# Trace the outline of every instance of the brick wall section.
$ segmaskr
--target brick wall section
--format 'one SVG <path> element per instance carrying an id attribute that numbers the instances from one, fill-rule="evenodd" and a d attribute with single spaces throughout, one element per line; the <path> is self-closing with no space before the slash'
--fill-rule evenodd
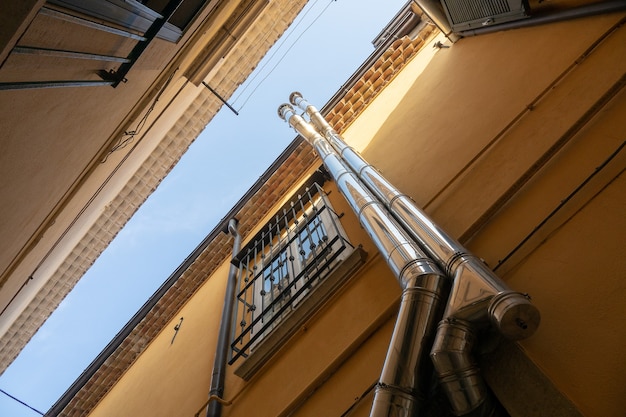
<path id="1" fill-rule="evenodd" d="M 355 84 L 329 113 L 326 118 L 336 131 L 341 132 L 345 130 L 376 97 L 393 79 L 424 45 L 426 40 L 435 30 L 433 26 L 428 25 L 420 32 L 420 36 L 413 40 L 407 37 L 400 38 L 393 42 L 391 46 Z"/>
<path id="2" fill-rule="evenodd" d="M 232 241 L 228 235 L 220 233 L 157 303 L 144 319 L 134 328 L 132 332 L 80 390 L 59 416 L 78 417 L 86 416 L 108 392 L 149 345 L 167 323 L 177 316 L 178 312 L 223 261 L 231 255 Z M 396 40 L 391 46 L 337 104 L 326 117 L 338 132 L 345 130 L 424 45 L 424 40 L 432 34 L 434 29 L 429 25 L 422 30 L 419 37 L 413 40 L 406 37 Z M 239 227 L 242 236 L 247 236 L 284 196 L 287 191 L 312 167 L 321 163 L 314 150 L 303 140 L 286 160 L 245 204 L 236 216 L 240 220 Z"/>

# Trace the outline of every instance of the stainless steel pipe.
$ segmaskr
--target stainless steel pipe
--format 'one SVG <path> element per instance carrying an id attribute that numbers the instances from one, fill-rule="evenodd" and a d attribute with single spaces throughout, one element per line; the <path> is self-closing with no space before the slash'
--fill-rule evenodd
<path id="1" fill-rule="evenodd" d="M 457 290 L 452 292 L 446 315 L 475 322 L 490 319 L 505 337 L 516 340 L 528 337 L 534 333 L 539 323 L 539 313 L 523 294 L 513 292 L 479 259 L 471 254 L 455 239 L 449 235 L 428 217 L 409 197 L 401 193 L 373 167 L 364 160 L 357 151 L 347 145 L 343 139 L 326 121 L 316 108 L 305 100 L 300 93 L 294 92 L 290 97 L 291 102 L 306 112 L 314 125 L 373 194 L 387 207 L 394 217 L 421 246 L 454 280 Z M 490 302 L 499 300 L 504 297 L 509 301 L 490 306 Z M 518 312 L 522 317 L 515 317 L 512 312 Z M 481 291 L 472 291 L 475 287 Z M 494 300 L 495 295 L 500 296 Z"/>
<path id="2" fill-rule="evenodd" d="M 316 108 L 306 101 L 299 92 L 293 92 L 289 100 L 307 113 L 315 127 L 365 185 L 385 206 L 403 228 L 421 247 L 453 280 L 453 286 L 444 314 L 444 323 L 462 323 L 467 334 L 473 333 L 476 327 L 492 324 L 505 337 L 515 340 L 526 338 L 533 334 L 539 325 L 540 317 L 539 312 L 526 295 L 511 290 L 479 259 L 471 254 L 457 241 L 438 226 L 407 196 L 403 194 L 361 157 L 359 153 L 347 145 L 343 139 L 326 121 Z M 445 355 L 449 345 L 443 342 L 452 337 L 444 332 L 459 332 L 456 326 L 440 325 L 437 338 L 440 342 L 434 349 L 431 356 L 452 405 L 460 405 L 453 411 L 458 415 L 469 413 L 483 402 L 482 388 L 473 382 L 476 378 L 474 373 L 468 373 L 460 369 L 454 370 L 439 365 L 443 362 L 436 359 Z M 457 396 L 444 380 L 449 381 L 451 375 L 456 375 L 457 383 L 472 391 L 468 393 L 466 405 L 461 407 L 462 402 L 455 400 Z M 469 366 L 464 362 L 457 364 L 461 369 Z M 471 345 L 466 343 L 465 348 L 471 350 Z M 447 356 L 453 356 L 456 352 L 448 352 Z"/>
<path id="3" fill-rule="evenodd" d="M 427 359 L 427 351 L 433 336 L 435 326 L 440 316 L 441 296 L 445 289 L 447 280 L 435 264 L 403 230 L 401 226 L 391 217 L 385 208 L 348 168 L 330 144 L 289 105 L 285 104 L 279 108 L 279 115 L 285 120 L 315 148 L 342 193 L 398 280 L 403 290 L 400 304 L 400 308 L 379 382 L 376 389 L 370 417 L 415 416 L 423 404 L 423 394 L 432 368 Z"/>

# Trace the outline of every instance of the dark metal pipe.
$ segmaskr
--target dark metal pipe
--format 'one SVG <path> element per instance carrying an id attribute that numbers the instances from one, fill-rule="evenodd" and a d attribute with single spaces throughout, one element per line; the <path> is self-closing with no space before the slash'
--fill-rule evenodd
<path id="1" fill-rule="evenodd" d="M 622 0 L 615 0 L 613 1 L 604 1 L 542 15 L 533 16 L 527 19 L 518 20 L 491 26 L 459 32 L 458 35 L 465 37 L 480 35 L 506 30 L 528 27 L 580 18 L 626 10 L 626 1 Z"/>
<path id="2" fill-rule="evenodd" d="M 237 280 L 237 267 L 231 263 L 228 275 L 221 320 L 219 331 L 215 357 L 209 394 L 209 398 L 218 398 L 223 399 L 225 380 L 231 330 L 231 320 L 234 304 Z M 235 257 L 241 249 L 241 236 L 237 227 L 237 220 L 233 218 L 229 220 L 228 231 L 234 238 L 232 256 Z M 206 417 L 219 417 L 221 414 L 223 401 L 209 401 Z"/>
<path id="3" fill-rule="evenodd" d="M 218 236 L 227 228 L 231 218 L 237 215 L 250 200 L 267 182 L 285 162 L 301 145 L 302 140 L 299 136 L 294 139 L 248 190 L 190 254 L 184 260 L 120 331 L 46 413 L 46 417 L 57 417 L 62 411 L 89 381 L 122 344 L 163 298 L 165 294 L 173 288 L 175 284 L 183 280 L 183 275 L 215 241 Z M 198 416 L 210 401 L 222 401 L 212 397 L 210 397 L 197 414 Z M 230 401 L 224 404 L 229 405 Z"/>
<path id="4" fill-rule="evenodd" d="M 236 115 L 238 116 L 239 114 L 226 100 L 204 81 L 202 81 L 202 84 L 212 93 L 225 105 Z"/>
<path id="5" fill-rule="evenodd" d="M 394 415 L 411 416 L 417 414 L 422 407 L 424 393 L 432 369 L 426 354 L 434 333 L 434 327 L 440 316 L 441 295 L 445 290 L 447 281 L 434 262 L 426 256 L 420 248 L 389 214 L 383 205 L 345 164 L 329 143 L 309 124 L 300 116 L 296 114 L 290 105 L 284 104 L 279 109 L 280 116 L 299 132 L 316 150 L 339 189 L 393 272 L 403 289 L 399 312 L 379 382 L 376 388 L 374 402 L 370 416 L 379 417 Z"/>

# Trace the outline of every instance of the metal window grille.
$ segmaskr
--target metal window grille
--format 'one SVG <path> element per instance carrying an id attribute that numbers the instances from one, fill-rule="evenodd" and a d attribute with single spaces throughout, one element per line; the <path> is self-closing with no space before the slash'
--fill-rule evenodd
<path id="1" fill-rule="evenodd" d="M 276 214 L 273 219 L 265 225 L 261 231 L 233 260 L 239 270 L 238 287 L 234 320 L 231 364 L 241 356 L 246 357 L 254 350 L 255 346 L 287 317 L 298 305 L 333 268 L 342 258 L 342 254 L 347 247 L 352 247 L 347 239 L 336 214 L 332 209 L 324 192 L 317 184 L 314 184 Z"/>

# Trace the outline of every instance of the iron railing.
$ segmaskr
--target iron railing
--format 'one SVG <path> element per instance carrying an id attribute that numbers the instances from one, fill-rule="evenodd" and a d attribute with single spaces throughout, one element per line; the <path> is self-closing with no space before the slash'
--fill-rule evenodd
<path id="1" fill-rule="evenodd" d="M 350 244 L 347 240 L 338 220 L 338 216 L 332 209 L 323 190 L 317 184 L 313 184 L 276 214 L 257 235 L 232 261 L 239 269 L 233 330 L 231 364 L 241 357 L 247 357 L 254 348 L 298 306 L 338 262 L 342 253 Z"/>

